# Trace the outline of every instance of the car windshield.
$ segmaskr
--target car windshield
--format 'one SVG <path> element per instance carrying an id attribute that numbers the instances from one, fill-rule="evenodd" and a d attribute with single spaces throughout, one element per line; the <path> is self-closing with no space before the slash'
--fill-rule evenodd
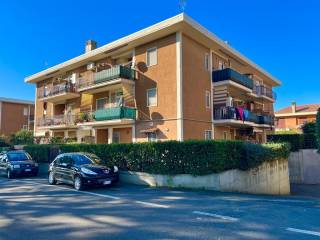
<path id="1" fill-rule="evenodd" d="M 7 154 L 9 161 L 26 161 L 31 159 L 30 155 L 24 152 L 11 152 L 7 153 Z"/>
<path id="2" fill-rule="evenodd" d="M 93 154 L 76 154 L 78 155 L 74 155 L 74 160 L 76 165 L 93 164 L 101 164 L 101 159 L 95 155 Z"/>

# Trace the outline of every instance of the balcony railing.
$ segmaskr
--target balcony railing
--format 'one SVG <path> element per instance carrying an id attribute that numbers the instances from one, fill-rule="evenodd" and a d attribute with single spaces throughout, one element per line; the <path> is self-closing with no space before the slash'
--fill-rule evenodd
<path id="1" fill-rule="evenodd" d="M 75 93 L 76 91 L 75 84 L 65 83 L 63 84 L 54 85 L 51 89 L 45 90 L 40 91 L 38 95 L 38 98 L 43 98 L 50 97 L 65 93 Z"/>
<path id="2" fill-rule="evenodd" d="M 114 107 L 96 110 L 97 111 L 87 112 L 81 112 L 77 118 L 77 122 L 83 123 L 84 122 L 105 121 L 109 120 L 126 119 L 132 119 L 132 120 L 136 119 L 136 109 L 134 108 L 125 107 L 121 106 L 122 107 Z"/>
<path id="3" fill-rule="evenodd" d="M 214 120 L 236 120 L 250 122 L 258 124 L 274 125 L 274 119 L 272 116 L 268 115 L 259 115 L 253 112 L 246 110 L 245 109 L 246 114 L 243 114 L 243 118 L 241 119 L 239 112 L 235 107 L 220 107 L 214 109 Z"/>
<path id="4" fill-rule="evenodd" d="M 45 117 L 38 119 L 37 124 L 38 127 L 44 127 L 61 126 L 74 126 L 76 123 L 76 118 L 78 118 L 74 115 L 68 114 L 64 115 L 58 115 L 47 117 Z"/>
<path id="5" fill-rule="evenodd" d="M 94 75 L 90 78 L 80 78 L 78 84 L 78 89 L 89 87 L 94 85 L 99 84 L 113 80 L 118 78 L 122 78 L 131 80 L 135 80 L 135 70 L 121 65 L 118 65 L 108 69 L 92 74 Z"/>
<path id="6" fill-rule="evenodd" d="M 221 70 L 213 71 L 213 82 L 217 82 L 229 80 L 234 81 L 234 82 L 239 84 L 250 89 L 253 89 L 253 80 L 246 76 L 230 68 L 228 68 Z"/>
<path id="7" fill-rule="evenodd" d="M 275 100 L 276 99 L 276 95 L 275 92 L 271 91 L 273 90 L 269 88 L 264 86 L 258 85 L 260 86 L 254 86 L 253 91 L 253 93 L 259 96 L 265 96 L 267 97 Z"/>

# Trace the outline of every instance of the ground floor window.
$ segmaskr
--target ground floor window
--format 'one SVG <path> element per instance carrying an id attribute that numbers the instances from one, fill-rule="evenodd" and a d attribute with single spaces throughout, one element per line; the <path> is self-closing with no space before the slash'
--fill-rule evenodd
<path id="1" fill-rule="evenodd" d="M 149 132 L 148 134 L 147 132 L 148 142 L 155 142 L 157 140 L 156 133 L 154 132 Z"/>
<path id="2" fill-rule="evenodd" d="M 212 138 L 212 131 L 210 130 L 206 130 L 205 133 L 205 140 L 211 140 Z"/>
<path id="3" fill-rule="evenodd" d="M 112 143 L 120 143 L 120 132 L 113 132 L 113 136 Z"/>

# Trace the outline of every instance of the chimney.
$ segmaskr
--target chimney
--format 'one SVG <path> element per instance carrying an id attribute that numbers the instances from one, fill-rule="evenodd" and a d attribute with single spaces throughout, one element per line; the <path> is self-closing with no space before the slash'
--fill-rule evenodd
<path id="1" fill-rule="evenodd" d="M 293 113 L 297 112 L 296 111 L 296 102 L 292 102 L 291 106 L 292 112 Z"/>
<path id="2" fill-rule="evenodd" d="M 85 51 L 86 53 L 91 51 L 97 48 L 97 42 L 93 40 L 88 40 L 87 42 L 86 40 Z"/>

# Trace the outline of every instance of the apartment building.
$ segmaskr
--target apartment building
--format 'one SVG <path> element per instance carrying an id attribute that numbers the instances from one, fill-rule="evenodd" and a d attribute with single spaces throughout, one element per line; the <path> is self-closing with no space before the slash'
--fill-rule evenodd
<path id="1" fill-rule="evenodd" d="M 9 136 L 14 133 L 21 130 L 28 130 L 33 131 L 34 123 L 34 102 L 30 101 L 16 99 L 4 98 L 0 98 L 0 135 Z"/>
<path id="2" fill-rule="evenodd" d="M 276 122 L 275 120 L 276 131 L 294 131 L 301 132 L 302 130 L 301 128 L 304 123 L 311 122 L 315 122 L 318 109 L 320 108 L 320 104 L 309 104 L 301 105 L 297 106 L 296 102 L 292 102 L 291 106 L 278 110 L 275 114 Z"/>
<path id="3" fill-rule="evenodd" d="M 96 42 L 91 40 L 86 43 L 84 54 L 35 74 L 26 78 L 24 82 L 36 84 L 35 136 L 61 136 L 67 138 L 76 138 L 78 142 L 115 143 L 199 139 L 240 139 L 264 142 L 267 132 L 273 131 L 273 105 L 275 98 L 272 88 L 280 85 L 280 81 L 235 50 L 185 14 L 181 14 L 98 48 Z"/>

